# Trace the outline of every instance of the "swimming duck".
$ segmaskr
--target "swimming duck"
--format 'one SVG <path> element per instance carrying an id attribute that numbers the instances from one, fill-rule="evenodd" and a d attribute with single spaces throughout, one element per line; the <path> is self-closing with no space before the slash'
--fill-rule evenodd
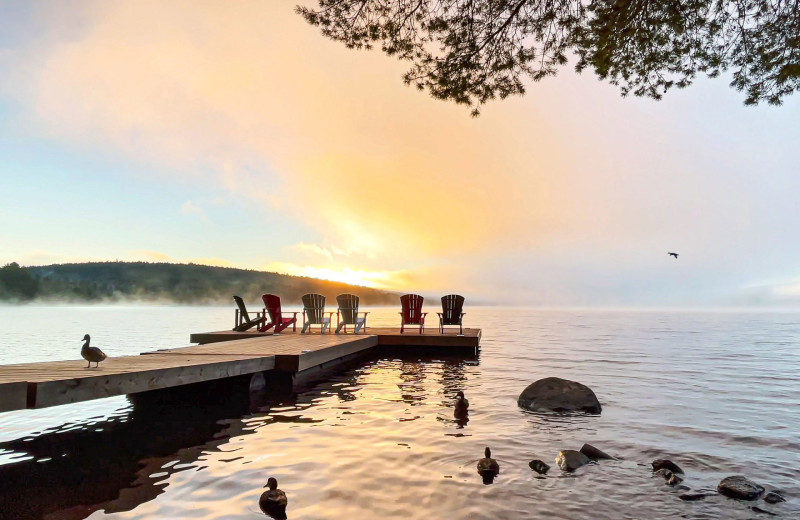
<path id="1" fill-rule="evenodd" d="M 89 368 L 92 362 L 96 362 L 96 367 L 99 367 L 99 363 L 108 357 L 98 348 L 94 347 L 90 347 L 90 335 L 86 334 L 83 339 L 84 343 L 81 350 L 81 355 L 84 359 L 88 361 L 87 368 Z"/>
<path id="2" fill-rule="evenodd" d="M 477 464 L 477 469 L 480 474 L 485 477 L 489 476 L 493 477 L 499 474 L 500 470 L 499 465 L 496 460 L 491 458 L 491 451 L 489 447 L 485 447 L 485 458 L 479 460 Z"/>
<path id="3" fill-rule="evenodd" d="M 464 396 L 463 391 L 458 391 L 456 395 L 457 399 L 455 405 L 454 414 L 457 418 L 466 416 L 468 413 L 469 404 L 468 400 Z"/>
<path id="4" fill-rule="evenodd" d="M 269 489 L 263 493 L 259 500 L 259 506 L 264 513 L 274 518 L 282 519 L 286 519 L 285 511 L 288 501 L 285 493 L 281 490 L 277 488 L 278 483 L 274 477 L 269 477 L 266 487 Z"/>

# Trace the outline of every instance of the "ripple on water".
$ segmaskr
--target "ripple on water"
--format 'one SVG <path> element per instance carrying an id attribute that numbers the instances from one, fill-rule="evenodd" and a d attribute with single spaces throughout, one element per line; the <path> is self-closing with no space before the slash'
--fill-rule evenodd
<path id="1" fill-rule="evenodd" d="M 649 469 L 651 459 L 669 456 L 687 470 L 685 483 L 694 490 L 713 489 L 721 477 L 738 472 L 783 491 L 790 501 L 775 506 L 759 505 L 783 518 L 800 518 L 799 445 L 797 438 L 800 359 L 800 319 L 784 314 L 553 311 L 470 308 L 470 325 L 484 326 L 483 350 L 478 360 L 394 356 L 368 360 L 298 394 L 277 397 L 249 411 L 231 407 L 209 410 L 200 403 L 174 417 L 137 415 L 123 398 L 45 410 L 4 414 L 0 432 L 0 481 L 17 482 L 22 495 L 37 478 L 50 483 L 34 500 L 59 509 L 35 508 L 13 518 L 83 518 L 88 517 L 233 519 L 260 516 L 257 503 L 268 476 L 275 476 L 289 497 L 288 517 L 308 519 L 345 518 L 562 518 L 751 518 L 750 506 L 716 495 L 699 502 L 684 502 Z M 114 323 L 99 327 L 92 337 L 120 354 L 181 345 L 199 321 L 211 328 L 228 328 L 229 309 L 75 308 L 61 309 L 66 337 L 82 337 L 86 322 Z M 532 381 L 549 375 L 578 380 L 594 389 L 605 409 L 600 416 L 527 413 L 516 406 L 517 394 Z M 621 459 L 588 465 L 571 474 L 560 473 L 553 460 L 560 449 L 578 449 L 586 441 Z M 34 319 L 42 309 L 29 308 L 0 315 L 3 344 L 12 346 L 30 336 L 25 319 Z M 34 358 L 75 358 L 75 345 L 43 336 L 26 342 Z M 474 467 L 488 445 L 502 470 L 492 485 L 484 485 Z M 456 391 L 464 389 L 471 405 L 468 423 L 455 421 L 451 402 Z M 533 457 L 554 467 L 544 479 L 527 467 Z M 376 310 L 374 325 L 394 325 L 394 310 Z"/>

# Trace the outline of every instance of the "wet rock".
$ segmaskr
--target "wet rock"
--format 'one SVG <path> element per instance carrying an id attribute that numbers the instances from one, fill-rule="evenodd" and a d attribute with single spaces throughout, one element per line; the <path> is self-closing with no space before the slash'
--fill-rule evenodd
<path id="1" fill-rule="evenodd" d="M 601 450 L 589 444 L 584 444 L 579 451 L 588 457 L 593 460 L 614 460 L 614 457 L 607 454 Z"/>
<path id="2" fill-rule="evenodd" d="M 738 475 L 724 478 L 718 485 L 718 491 L 725 496 L 742 500 L 754 500 L 763 494 L 764 488 L 743 476 Z"/>
<path id="3" fill-rule="evenodd" d="M 713 496 L 713 493 L 686 493 L 679 495 L 679 499 L 686 501 L 696 501 L 703 500 L 709 496 Z"/>
<path id="4" fill-rule="evenodd" d="M 769 504 L 773 504 L 781 502 L 785 502 L 786 500 L 782 495 L 775 491 L 771 491 L 765 495 L 764 494 L 763 500 Z"/>
<path id="5" fill-rule="evenodd" d="M 751 506 L 751 510 L 757 513 L 765 514 L 771 516 L 777 516 L 776 513 L 771 512 L 760 508 L 757 506 Z"/>
<path id="6" fill-rule="evenodd" d="M 591 459 L 590 459 L 580 452 L 575 450 L 561 450 L 556 458 L 556 463 L 562 470 L 571 472 L 578 468 L 591 462 Z"/>
<path id="7" fill-rule="evenodd" d="M 683 480 L 682 478 L 668 469 L 662 468 L 654 472 L 654 474 L 662 477 L 667 485 L 674 486 L 680 484 Z"/>
<path id="8" fill-rule="evenodd" d="M 684 471 L 675 463 L 668 459 L 655 459 L 651 464 L 654 471 L 657 471 L 663 468 L 668 470 L 674 473 L 684 474 Z"/>
<path id="9" fill-rule="evenodd" d="M 544 462 L 540 460 L 536 459 L 529 462 L 529 467 L 533 470 L 540 474 L 547 474 L 550 468 L 550 466 Z"/>
<path id="10" fill-rule="evenodd" d="M 597 397 L 591 389 L 580 383 L 554 377 L 540 379 L 528 386 L 520 395 L 518 399 L 518 406 L 531 411 L 574 412 L 583 412 L 593 414 L 600 414 L 602 409 Z"/>

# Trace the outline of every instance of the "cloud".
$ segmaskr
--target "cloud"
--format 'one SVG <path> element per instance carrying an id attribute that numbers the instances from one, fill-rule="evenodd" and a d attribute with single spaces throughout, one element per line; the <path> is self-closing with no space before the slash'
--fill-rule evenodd
<path id="1" fill-rule="evenodd" d="M 202 208 L 198 206 L 190 200 L 188 200 L 182 204 L 180 210 L 182 214 L 195 216 L 199 218 L 204 222 L 208 222 L 208 218 L 206 214 Z"/>

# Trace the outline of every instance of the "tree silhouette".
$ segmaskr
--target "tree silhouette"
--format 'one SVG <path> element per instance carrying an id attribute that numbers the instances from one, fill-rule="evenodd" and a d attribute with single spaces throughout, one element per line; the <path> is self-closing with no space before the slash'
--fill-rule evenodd
<path id="1" fill-rule="evenodd" d="M 576 56 L 575 70 L 591 69 L 602 79 L 620 87 L 623 96 L 630 94 L 658 99 L 671 88 L 689 86 L 699 72 L 714 78 L 724 71 L 732 72 L 731 86 L 745 93 L 745 104 L 780 104 L 785 97 L 800 88 L 800 0 L 546 0 L 317 0 L 318 8 L 298 6 L 296 11 L 325 35 L 354 49 L 368 49 L 377 45 L 388 54 L 412 63 L 403 80 L 441 99 L 472 106 L 477 116 L 479 106 L 490 100 L 525 93 L 525 77 L 538 81 L 554 73 L 568 62 L 568 53 Z"/>

